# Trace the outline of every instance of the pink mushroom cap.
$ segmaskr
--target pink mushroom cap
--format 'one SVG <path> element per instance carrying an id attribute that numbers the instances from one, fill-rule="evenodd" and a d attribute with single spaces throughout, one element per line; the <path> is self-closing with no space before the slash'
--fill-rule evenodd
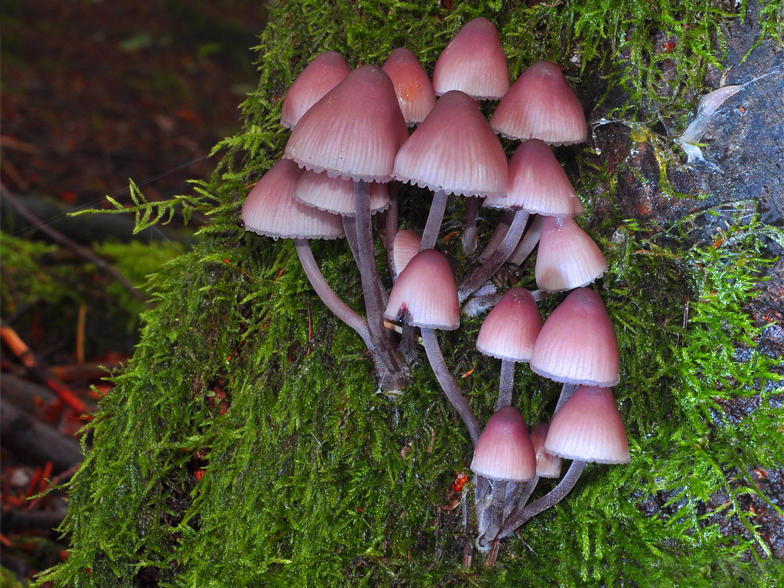
<path id="1" fill-rule="evenodd" d="M 421 238 L 419 234 L 412 230 L 408 229 L 403 229 L 396 232 L 392 246 L 391 264 L 395 279 L 399 276 L 411 260 L 419 251 L 421 243 Z"/>
<path id="2" fill-rule="evenodd" d="M 502 98 L 510 88 L 510 83 L 507 59 L 496 28 L 487 18 L 479 17 L 467 22 L 441 54 L 436 63 L 433 76 L 433 84 L 436 94 L 440 96 L 451 90 L 458 90 L 464 92 L 476 100 L 493 100 Z"/>
<path id="3" fill-rule="evenodd" d="M 525 482 L 533 479 L 536 474 L 536 457 L 524 418 L 516 408 L 506 405 L 491 416 L 479 439 L 475 448 L 471 469 L 475 473 L 492 480 Z"/>
<path id="4" fill-rule="evenodd" d="M 490 197 L 485 200 L 484 206 L 489 207 L 522 210 L 546 216 L 572 217 L 583 214 L 585 210 L 571 183 L 549 147 L 540 139 L 530 139 L 521 144 L 516 150 L 509 163 L 509 181 L 506 196 L 502 198 Z"/>
<path id="5" fill-rule="evenodd" d="M 568 83 L 560 67 L 552 62 L 540 61 L 525 70 L 501 101 L 491 119 L 492 128 L 503 136 L 511 139 L 522 140 L 538 138 L 549 144 L 564 145 L 587 141 L 587 126 L 582 107 L 574 91 Z"/>
<path id="6" fill-rule="evenodd" d="M 548 478 L 556 478 L 560 477 L 562 466 L 562 458 L 556 455 L 551 454 L 546 451 L 544 446 L 548 435 L 549 425 L 545 422 L 541 422 L 533 428 L 530 435 L 536 457 L 536 471 L 538 476 Z"/>
<path id="7" fill-rule="evenodd" d="M 288 91 L 282 105 L 281 124 L 285 127 L 293 129 L 304 114 L 327 93 L 348 76 L 351 70 L 343 56 L 334 51 L 325 51 L 316 56 L 305 68 L 295 80 Z"/>
<path id="8" fill-rule="evenodd" d="M 440 98 L 428 116 L 403 145 L 396 156 L 393 175 L 394 179 L 419 185 L 434 191 L 443 190 L 448 194 L 461 194 L 465 196 L 503 195 L 507 187 L 508 166 L 503 147 L 479 109 L 475 101 L 463 92 L 450 91 Z"/>
<path id="9" fill-rule="evenodd" d="M 435 105 L 436 98 L 432 83 L 419 60 L 411 50 L 404 48 L 397 48 L 390 55 L 382 67 L 392 80 L 401 110 L 409 127 L 415 126 L 423 121 Z"/>
<path id="10" fill-rule="evenodd" d="M 326 171 L 329 176 L 355 180 L 385 182 L 389 181 L 398 148 L 408 136 L 408 130 L 396 98 L 393 85 L 388 75 L 379 68 L 372 66 L 363 66 L 353 71 L 339 84 L 328 93 L 304 114 L 293 131 L 286 146 L 284 157 L 294 160 L 301 167 L 318 172 Z"/>
<path id="11" fill-rule="evenodd" d="M 608 265 L 601 251 L 594 241 L 582 230 L 572 218 L 544 217 L 535 270 L 536 281 L 539 288 L 548 292 L 567 290 L 586 286 L 607 272 Z"/>
<path id="12" fill-rule="evenodd" d="M 429 249 L 420 252 L 415 255 L 400 274 L 392 289 L 384 316 L 389 320 L 399 321 L 415 326 L 446 330 L 453 330 L 459 328 L 460 312 L 456 285 L 452 271 L 446 258 L 439 252 L 433 249 Z"/>
<path id="13" fill-rule="evenodd" d="M 242 220 L 246 230 L 276 238 L 309 238 L 332 239 L 345 236 L 340 216 L 302 205 L 294 200 L 293 193 L 303 172 L 293 161 L 283 159 L 277 162 L 257 183 L 248 195 L 242 209 Z"/>
<path id="14" fill-rule="evenodd" d="M 630 457 L 626 430 L 611 390 L 605 387 L 581 386 L 553 418 L 545 444 L 546 451 L 564 458 L 590 462 L 613 464 L 630 463 Z"/>
<path id="15" fill-rule="evenodd" d="M 602 299 L 597 293 L 588 288 L 580 288 L 569 294 L 545 322 L 535 344 L 533 356 L 529 364 L 532 371 L 545 377 L 559 382 L 600 386 L 613 386 L 619 383 L 619 350 L 615 331 Z"/>
<path id="16" fill-rule="evenodd" d="M 356 215 L 354 195 L 354 181 L 338 178 L 331 178 L 325 173 L 317 173 L 306 169 L 300 179 L 294 193 L 294 198 L 304 205 L 314 207 L 335 214 L 352 217 Z M 386 185 L 372 182 L 369 187 L 370 211 L 372 215 L 389 207 L 390 201 Z"/>
<path id="17" fill-rule="evenodd" d="M 542 327 L 542 319 L 532 294 L 524 288 L 513 288 L 506 292 L 497 305 L 493 308 L 485 319 L 480 329 L 476 344 L 477 349 L 482 353 L 508 361 L 519 362 L 529 362 L 533 354 L 534 343 Z"/>

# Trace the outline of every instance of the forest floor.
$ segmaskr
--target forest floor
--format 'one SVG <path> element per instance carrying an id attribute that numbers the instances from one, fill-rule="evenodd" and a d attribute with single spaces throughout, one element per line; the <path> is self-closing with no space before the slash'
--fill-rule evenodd
<path id="1" fill-rule="evenodd" d="M 190 190 L 186 180 L 209 177 L 220 155 L 207 157 L 219 139 L 236 133 L 241 125 L 239 105 L 257 83 L 252 49 L 267 19 L 264 4 L 229 0 L 156 0 L 151 2 L 84 0 L 7 0 L 0 9 L 3 23 L 0 155 L 0 176 L 4 188 L 28 200 L 37 199 L 72 210 L 105 206 L 107 193 L 124 203 L 129 202 L 129 178 L 144 186 L 146 197 L 158 201 Z M 96 365 L 120 366 L 138 341 L 136 314 L 140 308 L 117 302 L 110 279 L 62 249 L 28 240 L 42 235 L 12 226 L 3 243 L 3 317 L 36 355 L 43 368 L 24 369 L 8 345 L 3 352 L 2 546 L 2 566 L 25 579 L 67 557 L 66 544 L 51 528 L 61 521 L 67 506 L 60 492 L 32 502 L 27 498 L 49 487 L 48 480 L 63 483 L 72 475 L 80 449 L 73 435 L 85 422 L 78 413 L 41 384 L 51 372 L 91 411 L 111 385 L 100 380 L 108 374 Z M 140 252 L 148 259 L 132 262 L 122 270 L 139 285 L 156 264 L 179 251 L 173 247 L 156 252 L 151 247 Z M 29 422 L 42 423 L 53 438 L 40 442 L 50 452 L 27 454 L 17 433 Z M 108 245 L 98 253 L 114 262 L 132 258 L 133 250 L 110 250 Z M 44 223 L 64 232 L 65 215 L 39 215 Z M 91 366 L 76 373 L 61 366 Z M 87 234 L 85 246 L 103 238 Z M 4 570 L 0 576 L 2 587 L 11 581 Z M 105 221 L 82 216 L 82 224 Z M 28 278 L 34 278 L 39 286 L 28 288 Z M 35 444 L 24 436 L 22 443 Z"/>

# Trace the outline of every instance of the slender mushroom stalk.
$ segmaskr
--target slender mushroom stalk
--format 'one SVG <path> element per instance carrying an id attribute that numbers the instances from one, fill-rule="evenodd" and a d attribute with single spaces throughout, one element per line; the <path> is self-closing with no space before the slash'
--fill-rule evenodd
<path id="1" fill-rule="evenodd" d="M 495 250 L 499 247 L 507 233 L 515 215 L 515 211 L 508 209 L 504 209 L 504 211 L 489 242 L 476 261 L 481 264 L 485 262 Z"/>
<path id="2" fill-rule="evenodd" d="M 463 249 L 466 255 L 471 256 L 476 252 L 477 246 L 477 225 L 479 202 L 479 197 L 468 197 L 465 202 L 465 226 L 462 237 L 462 243 Z"/>
<path id="3" fill-rule="evenodd" d="M 514 380 L 515 361 L 507 360 L 502 360 L 498 400 L 497 399 L 496 410 L 500 410 L 503 406 L 507 406 L 511 405 L 512 399 L 512 392 Z"/>
<path id="4" fill-rule="evenodd" d="M 359 246 L 357 241 L 356 222 L 356 216 L 343 216 L 342 220 L 348 243 L 358 268 L 361 267 L 360 260 Z M 376 271 L 378 278 L 376 282 L 376 287 L 378 288 L 382 303 L 382 306 L 385 306 L 388 300 L 388 293 L 381 282 L 380 277 Z"/>
<path id="5" fill-rule="evenodd" d="M 382 286 L 375 259 L 369 201 L 369 183 L 364 181 L 355 181 L 356 222 L 356 232 L 359 266 L 366 309 L 368 324 L 373 341 L 388 362 L 390 372 L 400 374 L 399 378 L 407 383 L 408 371 L 402 363 L 391 342 L 389 334 L 383 323 L 383 314 L 386 304 L 381 295 Z"/>
<path id="6" fill-rule="evenodd" d="M 426 327 L 421 327 L 421 333 L 425 350 L 430 364 L 446 396 L 468 429 L 473 445 L 476 446 L 481 432 L 481 428 L 473 412 L 468 405 L 456 382 L 446 366 L 434 329 Z"/>
<path id="7" fill-rule="evenodd" d="M 444 190 L 437 190 L 434 195 L 420 246 L 420 251 L 434 248 L 441 225 L 447 204 L 448 196 Z"/>
<path id="8" fill-rule="evenodd" d="M 525 211 L 517 211 L 513 221 L 503 241 L 499 247 L 489 258 L 486 262 L 475 269 L 458 287 L 458 297 L 461 304 L 474 292 L 478 289 L 499 269 L 512 253 L 520 240 L 528 220 L 529 213 Z"/>
<path id="9" fill-rule="evenodd" d="M 534 216 L 533 221 L 513 253 L 508 260 L 509 263 L 519 267 L 529 256 L 539 241 L 542 232 L 543 222 L 543 217 L 538 214 Z"/>
<path id="10" fill-rule="evenodd" d="M 524 508 L 518 510 L 506 520 L 497 537 L 498 539 L 502 539 L 512 534 L 515 530 L 533 517 L 556 504 L 566 496 L 574 487 L 586 465 L 585 461 L 574 460 L 571 465 L 565 476 L 553 490 Z"/>
<path id="11" fill-rule="evenodd" d="M 572 397 L 579 387 L 579 384 L 571 383 L 563 383 L 562 389 L 554 414 L 557 414 L 568 400 Z"/>

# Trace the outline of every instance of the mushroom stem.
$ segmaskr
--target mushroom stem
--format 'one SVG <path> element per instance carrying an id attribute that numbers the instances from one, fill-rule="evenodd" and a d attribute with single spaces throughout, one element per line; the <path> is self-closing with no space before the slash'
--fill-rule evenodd
<path id="1" fill-rule="evenodd" d="M 586 465 L 584 461 L 574 460 L 571 465 L 565 476 L 557 486 L 547 494 L 527 506 L 518 509 L 507 519 L 498 535 L 498 539 L 504 538 L 510 535 L 520 526 L 541 512 L 555 505 L 567 495 L 576 484 L 580 476 Z"/>
<path id="2" fill-rule="evenodd" d="M 527 211 L 517 211 L 508 231 L 503 241 L 496 251 L 492 253 L 486 262 L 475 269 L 458 287 L 458 297 L 461 304 L 475 291 L 485 283 L 503 264 L 513 252 L 525 228 L 529 215 Z"/>
<path id="3" fill-rule="evenodd" d="M 464 491 L 461 499 L 462 521 L 462 531 L 464 542 L 464 548 L 463 567 L 466 569 L 470 569 L 473 557 L 473 545 L 470 536 L 470 524 L 471 518 L 470 513 L 471 505 L 467 495 L 469 495 L 468 491 Z"/>
<path id="4" fill-rule="evenodd" d="M 295 239 L 296 250 L 306 275 L 315 291 L 329 309 L 343 322 L 356 331 L 370 350 L 375 349 L 367 322 L 356 312 L 345 304 L 330 287 L 324 278 L 313 256 L 308 239 Z"/>
<path id="5" fill-rule="evenodd" d="M 519 267 L 531 253 L 538 242 L 542 233 L 543 219 L 542 215 L 535 215 L 531 225 L 510 257 L 509 256 L 508 262 Z"/>
<path id="6" fill-rule="evenodd" d="M 419 251 L 434 248 L 438 235 L 445 211 L 448 198 L 446 191 L 439 190 L 435 192 L 420 246 Z"/>
<path id="7" fill-rule="evenodd" d="M 483 536 L 478 538 L 478 546 L 481 548 L 487 547 L 495 538 L 499 531 L 503 522 L 503 516 L 505 508 L 505 501 L 507 481 L 497 480 L 493 482 L 493 500 L 491 508 L 491 518 L 490 523 Z"/>
<path id="8" fill-rule="evenodd" d="M 390 200 L 390 204 L 386 211 L 385 228 L 385 244 L 387 251 L 388 263 L 393 281 L 396 279 L 392 268 L 392 255 L 394 239 L 398 230 L 399 219 L 398 212 L 398 194 L 400 182 L 393 181 L 388 184 L 388 192 Z"/>
<path id="9" fill-rule="evenodd" d="M 499 392 L 496 408 L 497 411 L 506 406 L 512 405 L 512 392 L 514 380 L 515 366 L 515 362 L 514 361 L 502 359 L 501 370 Z"/>
<path id="10" fill-rule="evenodd" d="M 479 204 L 479 198 L 474 196 L 466 197 L 465 204 L 465 226 L 462 237 L 462 244 L 464 252 L 467 256 L 473 255 L 476 251 L 477 247 L 477 224 Z"/>
<path id="11" fill-rule="evenodd" d="M 558 413 L 558 412 L 563 406 L 574 394 L 581 384 L 563 383 L 562 390 L 555 410 L 554 415 Z"/>
<path id="12" fill-rule="evenodd" d="M 502 216 L 490 240 L 478 259 L 478 263 L 484 263 L 497 248 L 499 247 L 507 233 L 515 215 L 515 211 L 508 209 L 504 209 Z"/>
<path id="13" fill-rule="evenodd" d="M 342 220 L 345 234 L 357 266 L 361 268 L 359 253 L 359 247 L 357 239 L 357 226 L 356 217 L 346 216 L 342 216 Z M 382 308 L 385 307 L 388 301 L 388 294 L 380 280 L 380 275 L 379 278 L 376 282 L 380 297 L 381 297 Z"/>
<path id="14" fill-rule="evenodd" d="M 425 327 L 421 327 L 422 338 L 427 356 L 433 370 L 446 396 L 467 427 L 474 447 L 477 443 L 481 432 L 481 428 L 474 414 L 468 405 L 466 400 L 461 393 L 456 382 L 446 366 L 434 329 Z"/>
<path id="15" fill-rule="evenodd" d="M 539 476 L 535 476 L 533 479 L 525 483 L 517 483 L 514 491 L 506 502 L 506 506 L 504 512 L 504 520 L 506 520 L 515 509 L 520 509 L 524 507 L 533 493 L 539 481 Z"/>

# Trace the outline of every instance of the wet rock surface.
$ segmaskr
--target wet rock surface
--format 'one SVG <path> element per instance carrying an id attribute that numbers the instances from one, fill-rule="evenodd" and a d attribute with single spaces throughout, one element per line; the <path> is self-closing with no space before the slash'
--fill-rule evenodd
<path id="1" fill-rule="evenodd" d="M 771 38 L 752 49 L 760 37 L 759 6 L 753 5 L 745 19 L 734 22 L 730 29 L 724 69 L 710 68 L 706 80 L 706 91 L 694 97 L 695 110 L 700 98 L 712 90 L 728 85 L 746 85 L 721 105 L 712 116 L 700 142 L 705 163 L 690 165 L 674 140 L 686 130 L 673 119 L 665 119 L 651 130 L 619 121 L 595 127 L 594 139 L 600 162 L 620 174 L 612 203 L 621 217 L 638 219 L 651 226 L 665 227 L 686 216 L 726 204 L 726 212 L 696 219 L 699 230 L 690 233 L 695 244 L 715 243 L 731 217 L 758 212 L 764 224 L 784 226 L 784 49 Z M 739 493 L 736 504 L 758 531 L 773 557 L 784 559 L 784 519 L 775 509 L 784 506 L 784 471 L 753 468 L 743 478 L 745 484 L 756 484 L 771 503 L 753 494 Z M 764 327 L 758 341 L 760 350 L 774 357 L 784 357 L 784 261 L 778 259 L 760 282 L 758 295 L 746 308 L 758 327 Z M 707 504 L 699 506 L 703 514 L 714 513 L 706 518 L 706 524 L 716 524 L 725 536 L 753 538 L 740 518 L 727 504 L 732 500 L 727 492 L 716 494 Z M 723 414 L 716 414 L 717 421 L 750 419 L 761 404 L 760 396 L 722 401 Z M 678 504 L 667 504 L 671 496 L 650 495 L 641 497 L 637 507 L 647 516 L 672 517 L 677 510 Z M 625 96 L 616 96 L 605 102 L 591 117 L 596 122 L 614 107 L 623 104 Z M 767 252 L 771 258 L 782 257 L 784 249 L 780 244 L 770 240 Z M 727 472 L 728 488 L 740 487 L 738 472 Z M 609 201 L 597 202 L 597 216 L 609 211 Z M 767 401 L 781 404 L 784 398 L 776 396 Z M 666 176 L 662 177 L 662 162 L 667 166 Z M 764 557 L 763 549 L 757 544 L 757 552 Z M 721 171 L 711 170 L 712 163 Z M 663 179 L 671 185 L 662 187 Z"/>

